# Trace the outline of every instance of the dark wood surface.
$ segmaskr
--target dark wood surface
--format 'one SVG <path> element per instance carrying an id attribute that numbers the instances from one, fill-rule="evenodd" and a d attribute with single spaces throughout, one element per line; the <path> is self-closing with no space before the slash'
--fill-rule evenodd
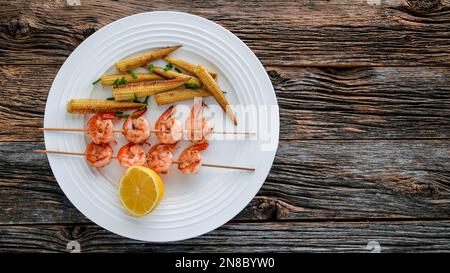
<path id="1" fill-rule="evenodd" d="M 0 251 L 17 252 L 27 252 L 32 251 L 51 252 L 72 251 L 68 242 L 75 241 L 79 243 L 81 252 L 184 252 L 199 252 L 203 253 L 222 252 L 238 253 L 243 252 L 356 252 L 370 253 L 377 250 L 379 244 L 379 252 L 446 252 L 450 243 L 450 235 L 447 231 L 450 227 L 450 221 L 424 221 L 402 222 L 391 221 L 373 222 L 319 222 L 313 223 L 291 222 L 236 222 L 232 221 L 218 229 L 200 237 L 178 242 L 159 244 L 151 244 L 127 239 L 90 224 L 69 225 L 65 224 L 55 225 L 28 225 L 0 226 L 1 240 Z"/>
<path id="2" fill-rule="evenodd" d="M 364 1 L 211 1 L 184 3 L 176 1 L 103 1 L 81 0 L 81 6 L 66 6 L 63 1 L 0 1 L 0 123 L 0 251 L 27 251 L 64 252 L 69 241 L 77 240 L 84 252 L 105 251 L 136 251 L 265 252 L 270 251 L 295 252 L 368 252 L 367 243 L 374 240 L 380 243 L 382 252 L 450 252 L 450 3 L 446 1 L 391 1 L 397 4 L 369 5 Z M 75 47 L 96 30 L 120 17 L 151 10 L 178 10 L 200 15 L 224 26 L 240 37 L 262 61 L 275 88 L 280 110 L 280 144 L 272 170 L 259 193 L 243 211 L 229 223 L 214 231 L 194 239 L 168 244 L 146 244 L 117 236 L 91 223 L 68 201 L 55 181 L 45 156 L 30 153 L 34 149 L 43 147 L 43 136 L 35 129 L 42 126 L 45 103 L 51 84 L 60 66 Z"/>

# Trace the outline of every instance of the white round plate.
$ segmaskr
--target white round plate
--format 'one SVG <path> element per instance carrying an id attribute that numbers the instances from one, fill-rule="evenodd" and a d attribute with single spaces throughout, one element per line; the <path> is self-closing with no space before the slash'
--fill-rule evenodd
<path id="1" fill-rule="evenodd" d="M 92 82 L 106 72 L 114 72 L 113 64 L 119 59 L 145 51 L 178 44 L 184 45 L 170 56 L 186 59 L 193 63 L 203 64 L 209 69 L 218 73 L 218 83 L 226 93 L 228 99 L 238 112 L 238 128 L 234 127 L 228 119 L 219 119 L 213 124 L 216 131 L 257 131 L 258 137 L 242 137 L 235 139 L 231 136 L 214 136 L 208 149 L 202 153 L 205 163 L 239 166 L 256 167 L 255 173 L 202 167 L 196 175 L 182 175 L 174 165 L 170 174 L 162 176 L 165 184 L 165 196 L 157 209 L 146 217 L 137 218 L 130 216 L 121 205 L 117 194 L 118 181 L 125 170 L 116 161 L 101 170 L 88 166 L 83 157 L 48 154 L 48 159 L 57 181 L 68 198 L 84 215 L 97 224 L 110 231 L 123 236 L 144 241 L 160 242 L 187 239 L 206 233 L 224 224 L 240 212 L 256 194 L 265 180 L 272 165 L 278 143 L 279 129 L 279 117 L 275 93 L 265 70 L 255 55 L 241 40 L 221 26 L 198 16 L 176 12 L 150 12 L 130 16 L 111 23 L 93 34 L 74 50 L 59 71 L 52 85 L 46 105 L 44 127 L 84 128 L 89 116 L 67 114 L 66 109 L 67 100 L 74 98 L 106 98 L 112 96 L 111 88 L 102 88 L 99 83 L 93 87 Z M 45 132 L 45 149 L 77 152 L 83 152 L 89 140 L 83 133 Z M 158 107 L 152 97 L 146 115 L 152 125 L 167 106 Z M 240 115 L 238 110 L 246 107 L 261 110 Z M 126 141 L 118 134 L 119 145 L 113 147 L 117 150 Z M 213 98 L 206 98 L 206 103 L 211 106 L 217 105 Z M 192 102 L 184 102 L 185 109 L 192 106 Z M 189 145 L 185 140 L 178 151 Z M 150 143 L 157 143 L 153 136 Z"/>

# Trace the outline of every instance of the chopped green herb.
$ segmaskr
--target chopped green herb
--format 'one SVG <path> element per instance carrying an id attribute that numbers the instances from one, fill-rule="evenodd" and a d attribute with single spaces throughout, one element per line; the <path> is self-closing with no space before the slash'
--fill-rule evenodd
<path id="1" fill-rule="evenodd" d="M 149 95 L 148 97 L 147 95 L 143 103 L 148 104 Z"/>
<path id="2" fill-rule="evenodd" d="M 129 82 L 125 79 L 124 75 L 121 79 L 119 84 L 126 84 Z"/>
<path id="3" fill-rule="evenodd" d="M 196 89 L 200 88 L 200 85 L 195 83 L 186 83 L 185 86 L 186 88 L 191 89 Z"/>
<path id="4" fill-rule="evenodd" d="M 149 66 L 149 71 L 154 72 L 154 66 L 155 65 L 151 64 Z"/>
<path id="5" fill-rule="evenodd" d="M 147 107 L 147 105 L 144 105 L 140 107 L 139 106 L 138 110 L 145 110 Z"/>
<path id="6" fill-rule="evenodd" d="M 136 94 L 137 93 L 132 94 L 134 95 L 134 100 L 138 100 L 138 98 Z"/>
<path id="7" fill-rule="evenodd" d="M 170 63 L 169 63 L 165 65 L 164 70 L 167 71 L 172 69 L 173 67 L 174 66 Z"/>
<path id="8" fill-rule="evenodd" d="M 101 81 L 101 78 L 99 78 L 91 84 L 95 85 L 96 84 L 100 81 Z"/>
<path id="9" fill-rule="evenodd" d="M 132 71 L 128 71 L 129 74 L 135 79 L 139 78 L 138 77 L 136 73 Z"/>
<path id="10" fill-rule="evenodd" d="M 109 97 L 107 98 L 105 99 L 107 100 L 115 100 L 114 97 Z"/>
<path id="11" fill-rule="evenodd" d="M 121 118 L 123 116 L 123 112 L 118 111 L 120 112 L 115 112 L 115 116 Z"/>
<path id="12" fill-rule="evenodd" d="M 127 118 L 131 115 L 128 114 L 124 114 L 120 117 L 126 119 Z"/>
<path id="13" fill-rule="evenodd" d="M 177 72 L 182 73 L 182 71 L 178 68 L 176 67 L 174 68 Z"/>
<path id="14" fill-rule="evenodd" d="M 139 114 L 134 114 L 133 113 L 132 118 L 136 118 L 139 117 Z"/>
<path id="15" fill-rule="evenodd" d="M 118 78 L 114 81 L 113 85 L 116 86 L 120 85 L 119 84 L 120 79 Z"/>

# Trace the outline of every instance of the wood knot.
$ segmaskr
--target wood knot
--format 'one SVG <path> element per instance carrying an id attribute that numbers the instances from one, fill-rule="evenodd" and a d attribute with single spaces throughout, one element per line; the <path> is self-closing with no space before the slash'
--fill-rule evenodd
<path id="1" fill-rule="evenodd" d="M 268 74 L 271 80 L 276 80 L 282 75 L 277 72 L 278 71 L 273 70 L 269 70 L 271 71 L 267 71 Z"/>
<path id="2" fill-rule="evenodd" d="M 93 26 L 89 26 L 82 29 L 82 35 L 84 38 L 85 39 L 87 38 L 94 33 L 97 29 L 97 28 Z"/>
<path id="3" fill-rule="evenodd" d="M 78 226 L 65 226 L 61 228 L 58 235 L 59 235 L 60 239 L 64 241 L 69 240 L 77 240 L 81 238 L 86 230 L 86 227 Z"/>
<path id="4" fill-rule="evenodd" d="M 441 5 L 441 1 L 439 0 L 407 0 L 408 5 L 416 12 L 425 14 L 428 13 L 432 12 L 439 8 Z"/>
<path id="5" fill-rule="evenodd" d="M 267 71 L 269 77 L 273 83 L 281 84 L 289 81 L 291 79 L 283 77 L 280 73 L 274 70 L 269 70 L 271 71 Z"/>
<path id="6" fill-rule="evenodd" d="M 251 215 L 257 219 L 261 220 L 265 220 L 276 219 L 277 217 L 277 208 L 276 201 L 269 198 L 260 198 L 262 199 L 257 199 L 252 201 L 252 205 L 249 207 L 249 211 Z"/>
<path id="7" fill-rule="evenodd" d="M 17 38 L 29 37 L 31 33 L 31 28 L 30 23 L 27 19 L 21 18 L 16 18 L 11 20 L 7 27 L 7 31 L 8 35 L 12 37 Z"/>

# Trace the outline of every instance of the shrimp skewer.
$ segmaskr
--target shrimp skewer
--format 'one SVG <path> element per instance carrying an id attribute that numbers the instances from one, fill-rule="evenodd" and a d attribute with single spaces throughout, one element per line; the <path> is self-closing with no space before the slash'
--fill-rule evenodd
<path id="1" fill-rule="evenodd" d="M 176 144 L 166 144 L 160 143 L 155 145 L 148 151 L 147 156 L 147 166 L 154 170 L 156 172 L 162 174 L 167 174 L 173 162 L 174 156 L 172 151 L 176 148 Z"/>
<path id="2" fill-rule="evenodd" d="M 197 173 L 202 163 L 202 158 L 200 154 L 200 152 L 206 150 L 209 145 L 206 141 L 203 142 L 195 143 L 189 147 L 184 150 L 180 156 L 177 162 L 178 164 L 178 169 L 185 174 L 192 174 Z"/>
<path id="3" fill-rule="evenodd" d="M 87 130 L 88 129 L 76 128 L 37 128 L 41 131 L 45 131 L 64 132 L 86 132 Z M 234 135 L 256 135 L 256 133 L 250 132 L 233 132 L 217 131 L 213 131 L 210 133 L 215 134 Z M 115 133 L 123 133 L 123 129 L 116 129 L 112 131 Z M 151 133 L 155 133 L 158 131 L 154 130 L 150 130 Z M 183 132 L 187 132 L 187 130 L 183 130 Z"/>
<path id="4" fill-rule="evenodd" d="M 92 141 L 96 144 L 111 143 L 116 144 L 114 133 L 114 126 L 112 120 L 117 118 L 114 113 L 108 112 L 100 113 L 95 115 L 89 119 L 86 130 Z"/>
<path id="5" fill-rule="evenodd" d="M 45 150 L 38 149 L 33 151 L 37 153 L 56 154 L 70 156 L 81 156 L 86 157 L 86 153 L 74 152 L 69 152 L 53 150 Z M 212 164 L 202 163 L 201 165 L 205 167 L 218 168 L 247 171 L 254 172 L 255 168 L 244 167 L 234 166 L 222 165 Z M 177 161 L 173 161 L 173 163 L 177 164 L 181 164 Z M 112 160 L 113 159 L 117 157 L 112 156 Z"/>
<path id="6" fill-rule="evenodd" d="M 126 168 L 133 166 L 144 166 L 146 163 L 146 155 L 141 144 L 137 144 L 129 143 L 125 145 L 118 151 L 117 158 L 122 166 Z"/>
<path id="7" fill-rule="evenodd" d="M 147 110 L 147 108 L 143 109 L 134 111 L 126 120 L 123 124 L 123 134 L 126 139 L 130 142 L 136 144 L 141 144 L 148 140 L 151 134 L 151 130 L 149 122 L 142 116 Z"/>
<path id="8" fill-rule="evenodd" d="M 205 141 L 207 140 L 213 131 L 208 122 L 206 118 L 203 117 L 203 108 L 204 104 L 201 100 L 193 104 L 193 106 L 190 115 L 186 121 L 187 139 L 195 143 Z"/>
<path id="9" fill-rule="evenodd" d="M 175 106 L 171 106 L 157 119 L 155 126 L 155 133 L 161 143 L 166 144 L 174 144 L 181 140 L 183 136 L 183 130 L 179 121 L 174 118 L 173 115 L 175 111 Z"/>

